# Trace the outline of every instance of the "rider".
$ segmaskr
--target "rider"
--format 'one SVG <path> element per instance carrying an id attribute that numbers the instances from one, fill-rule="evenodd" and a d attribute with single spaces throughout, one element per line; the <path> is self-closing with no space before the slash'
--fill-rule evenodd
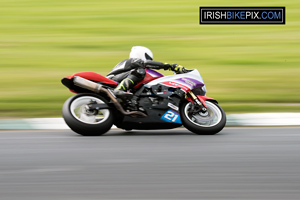
<path id="1" fill-rule="evenodd" d="M 170 64 L 153 61 L 153 55 L 150 49 L 142 46 L 133 46 L 130 53 L 129 58 L 124 60 L 117 64 L 107 76 L 109 78 L 120 83 L 118 85 L 114 90 L 114 94 L 119 97 L 131 97 L 133 93 L 126 92 L 135 86 L 139 82 L 143 80 L 146 74 L 145 68 L 171 70 L 177 73 L 181 73 L 185 71 L 185 69 L 183 66 L 175 64 L 170 65 Z"/>

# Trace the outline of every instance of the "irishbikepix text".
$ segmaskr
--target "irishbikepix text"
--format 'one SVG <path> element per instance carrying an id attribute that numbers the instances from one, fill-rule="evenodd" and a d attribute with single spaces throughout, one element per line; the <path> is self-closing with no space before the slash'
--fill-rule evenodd
<path id="1" fill-rule="evenodd" d="M 200 24 L 285 24 L 285 7 L 200 7 Z"/>

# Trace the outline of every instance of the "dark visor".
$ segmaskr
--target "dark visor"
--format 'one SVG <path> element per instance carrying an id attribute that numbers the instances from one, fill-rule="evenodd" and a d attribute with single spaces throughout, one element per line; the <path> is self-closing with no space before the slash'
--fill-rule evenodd
<path id="1" fill-rule="evenodd" d="M 151 57 L 146 53 L 145 52 L 145 56 L 147 60 L 153 60 L 152 57 Z"/>

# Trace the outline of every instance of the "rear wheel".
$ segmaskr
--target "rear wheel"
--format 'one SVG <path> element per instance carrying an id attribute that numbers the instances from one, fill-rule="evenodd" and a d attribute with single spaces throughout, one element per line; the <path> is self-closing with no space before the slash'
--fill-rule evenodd
<path id="1" fill-rule="evenodd" d="M 62 112 L 64 120 L 69 127 L 75 132 L 81 135 L 86 136 L 98 136 L 103 134 L 107 132 L 111 127 L 113 123 L 113 117 L 111 109 L 100 109 L 99 111 L 93 110 L 89 110 L 88 105 L 92 103 L 103 104 L 107 104 L 107 101 L 102 97 L 98 95 L 94 94 L 79 94 L 69 98 L 64 104 Z"/>
<path id="2" fill-rule="evenodd" d="M 194 112 L 193 107 L 191 102 L 184 102 L 180 109 L 182 121 L 183 125 L 190 131 L 200 135 L 212 135 L 216 134 L 221 131 L 224 127 L 226 123 L 226 117 L 225 113 L 221 107 L 216 103 L 208 101 L 204 101 L 207 106 L 207 110 L 205 113 L 199 112 Z"/>

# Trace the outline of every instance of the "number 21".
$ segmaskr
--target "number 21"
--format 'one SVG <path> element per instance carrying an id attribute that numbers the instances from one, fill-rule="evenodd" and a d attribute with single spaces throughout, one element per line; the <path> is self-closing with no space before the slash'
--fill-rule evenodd
<path id="1" fill-rule="evenodd" d="M 170 111 L 166 112 L 169 113 L 165 115 L 165 118 L 173 122 L 175 122 L 178 117 L 179 116 L 174 113 Z"/>

